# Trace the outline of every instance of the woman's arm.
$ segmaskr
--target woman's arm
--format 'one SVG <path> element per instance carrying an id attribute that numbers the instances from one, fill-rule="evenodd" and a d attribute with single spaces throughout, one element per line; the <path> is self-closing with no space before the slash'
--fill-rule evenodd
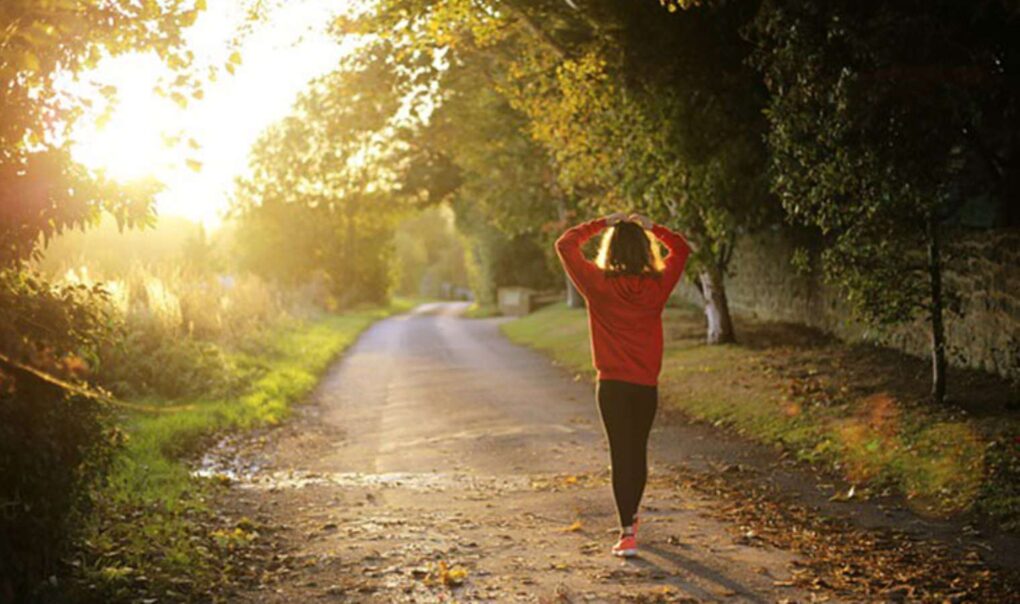
<path id="1" fill-rule="evenodd" d="M 563 233 L 554 244 L 559 258 L 567 273 L 579 292 L 587 298 L 588 294 L 593 283 L 600 278 L 602 271 L 593 263 L 584 257 L 581 248 L 585 242 L 608 226 L 614 225 L 623 218 L 623 214 L 615 213 L 603 218 L 599 218 L 574 226 Z"/>
<path id="2" fill-rule="evenodd" d="M 628 219 L 639 224 L 644 228 L 652 232 L 654 236 L 662 242 L 669 252 L 664 262 L 665 266 L 662 277 L 663 288 L 667 297 L 679 280 L 691 251 L 692 247 L 681 234 L 674 232 L 663 226 L 656 224 L 648 218 L 639 214 L 632 214 Z"/>
<path id="3" fill-rule="evenodd" d="M 668 256 L 664 259 L 663 283 L 668 295 L 679 280 L 691 251 L 691 246 L 681 234 L 674 232 L 663 226 L 657 224 L 652 227 L 651 231 L 665 246 L 669 252 Z"/>

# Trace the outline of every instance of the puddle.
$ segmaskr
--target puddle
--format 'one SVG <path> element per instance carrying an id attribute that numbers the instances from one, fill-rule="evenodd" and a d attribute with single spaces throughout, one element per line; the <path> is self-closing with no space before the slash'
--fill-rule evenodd
<path id="1" fill-rule="evenodd" d="M 304 488 L 311 486 L 362 487 L 381 489 L 396 488 L 427 492 L 454 490 L 462 494 L 479 493 L 490 496 L 495 492 L 563 488 L 587 483 L 587 479 L 579 481 L 579 477 L 556 474 L 512 474 L 484 475 L 458 470 L 450 471 L 416 472 L 401 471 L 376 473 L 347 471 L 329 472 L 296 469 L 272 471 L 269 457 L 259 453 L 258 447 L 253 447 L 251 438 L 225 436 L 207 450 L 192 470 L 192 476 L 229 483 L 239 488 L 269 491 Z"/>
<path id="2" fill-rule="evenodd" d="M 238 482 L 246 481 L 257 475 L 266 465 L 265 459 L 257 456 L 243 454 L 244 441 L 232 436 L 225 436 L 203 454 L 196 467 L 191 473 L 193 476 Z"/>
<path id="3" fill-rule="evenodd" d="M 474 490 L 525 489 L 530 487 L 531 479 L 526 476 L 486 476 L 456 472 L 428 472 L 424 473 L 404 472 L 371 473 L 353 472 L 331 472 L 327 473 L 295 470 L 283 472 L 271 472 L 252 475 L 239 482 L 241 487 L 262 490 L 291 489 L 324 485 L 351 487 L 399 488 L 423 491 L 442 491 L 450 489 L 464 490 Z"/>
<path id="4" fill-rule="evenodd" d="M 239 440 L 225 436 L 206 452 L 192 472 L 193 476 L 235 483 L 238 487 L 260 490 L 296 489 L 310 486 L 328 485 L 346 487 L 399 488 L 423 491 L 442 491 L 452 489 L 463 491 L 482 491 L 526 489 L 531 486 L 532 478 L 522 475 L 480 475 L 463 472 L 392 472 L 376 473 L 354 472 L 320 472 L 300 470 L 267 471 L 266 459 L 249 455 L 247 450 Z"/>

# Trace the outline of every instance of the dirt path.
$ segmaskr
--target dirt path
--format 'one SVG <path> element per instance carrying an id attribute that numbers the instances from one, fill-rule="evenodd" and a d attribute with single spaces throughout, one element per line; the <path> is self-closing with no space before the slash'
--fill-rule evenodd
<path id="1" fill-rule="evenodd" d="M 230 490 L 230 513 L 248 517 L 245 528 L 273 547 L 272 557 L 263 568 L 252 568 L 258 586 L 231 599 L 264 602 L 334 601 L 375 602 L 490 601 L 806 602 L 843 599 L 816 589 L 804 590 L 792 580 L 805 560 L 738 531 L 718 513 L 722 502 L 708 491 L 691 487 L 689 472 L 710 469 L 754 474 L 762 452 L 676 421 L 661 411 L 652 438 L 651 475 L 642 510 L 641 558 L 624 562 L 607 554 L 615 535 L 615 514 L 608 482 L 608 455 L 589 383 L 571 380 L 541 355 L 509 343 L 498 331 L 498 321 L 459 319 L 463 304 L 435 304 L 380 322 L 367 331 L 321 383 L 312 404 L 301 406 L 297 419 L 244 449 L 242 474 Z M 238 461 L 229 444 L 207 461 Z M 768 474 L 782 488 L 795 488 L 781 473 Z M 872 523 L 889 521 L 889 515 L 877 514 Z"/>

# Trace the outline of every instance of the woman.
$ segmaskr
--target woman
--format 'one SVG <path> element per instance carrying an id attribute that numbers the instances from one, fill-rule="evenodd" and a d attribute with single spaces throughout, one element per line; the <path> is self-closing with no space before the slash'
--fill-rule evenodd
<path id="1" fill-rule="evenodd" d="M 663 337 L 661 314 L 672 290 L 680 278 L 691 248 L 684 237 L 638 214 L 615 213 L 576 226 L 566 231 L 556 242 L 556 250 L 567 273 L 587 303 L 593 362 L 598 374 L 596 397 L 604 429 L 609 442 L 613 490 L 621 528 L 619 540 L 612 549 L 613 555 L 629 557 L 637 554 L 636 531 L 638 523 L 637 512 L 647 478 L 647 441 L 657 407 L 657 383 L 662 361 Z M 582 253 L 582 244 L 607 227 L 596 263 L 587 260 Z M 658 238 L 670 252 L 664 262 L 660 259 L 657 245 L 653 245 L 652 236 Z"/>

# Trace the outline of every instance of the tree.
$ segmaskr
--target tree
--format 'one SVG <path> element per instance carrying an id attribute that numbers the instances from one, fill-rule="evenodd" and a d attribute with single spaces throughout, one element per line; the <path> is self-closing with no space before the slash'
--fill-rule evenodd
<path id="1" fill-rule="evenodd" d="M 944 261 L 943 232 L 969 198 L 984 196 L 1015 199 L 1020 166 L 1017 92 L 1014 84 L 1019 56 L 1014 42 L 1020 34 L 1005 5 L 995 2 L 972 3 L 902 1 L 876 4 L 841 1 L 821 4 L 796 0 L 765 1 L 754 25 L 759 48 L 753 61 L 762 70 L 771 94 L 768 110 L 772 185 L 792 219 L 819 228 L 827 243 L 820 259 L 827 279 L 841 289 L 858 317 L 873 324 L 900 324 L 925 314 L 931 332 L 932 398 L 941 403 L 946 390 L 946 348 L 943 317 L 948 295 L 941 275 Z"/>
<path id="2" fill-rule="evenodd" d="M 766 157 L 763 135 L 767 126 L 761 112 L 766 99 L 762 78 L 745 64 L 753 47 L 744 40 L 743 27 L 755 14 L 755 2 L 710 2 L 702 6 L 664 15 L 650 2 L 633 11 L 610 2 L 612 33 L 622 51 L 618 76 L 627 92 L 638 104 L 648 130 L 643 149 L 637 146 L 632 190 L 644 192 L 649 211 L 675 220 L 702 245 L 691 266 L 705 303 L 709 343 L 728 342 L 735 338 L 726 295 L 725 282 L 737 238 L 781 219 L 780 204 L 770 195 L 765 175 Z"/>
<path id="3" fill-rule="evenodd" d="M 689 12 L 665 15 L 656 5 L 620 6 L 611 2 L 591 2 L 557 20 L 548 18 L 542 5 L 526 20 L 534 30 L 536 23 L 574 23 L 544 32 L 511 68 L 520 75 L 511 84 L 511 96 L 531 119 L 531 134 L 550 148 L 559 168 L 560 183 L 596 213 L 628 206 L 678 223 L 702 247 L 691 263 L 705 302 L 709 344 L 732 341 L 735 337 L 725 293 L 725 278 L 737 236 L 778 219 L 778 205 L 770 198 L 763 174 L 765 157 L 761 136 L 766 125 L 759 112 L 765 101 L 760 78 L 743 63 L 751 48 L 741 37 L 740 30 L 754 13 L 752 5 L 720 3 Z M 526 15 L 533 5 L 519 2 L 515 14 Z"/>
<path id="4" fill-rule="evenodd" d="M 0 598 L 18 601 L 53 599 L 39 590 L 45 579 L 54 575 L 90 501 L 91 486 L 109 464 L 113 443 L 107 406 L 80 386 L 99 341 L 109 336 L 110 317 L 103 310 L 102 290 L 80 286 L 56 287 L 28 271 L 25 264 L 49 238 L 65 229 L 94 224 L 105 209 L 123 225 L 144 224 L 151 218 L 152 182 L 123 187 L 75 163 L 70 156 L 68 134 L 89 103 L 59 90 L 56 81 L 95 66 L 103 57 L 131 51 L 153 51 L 173 69 L 185 69 L 191 57 L 180 48 L 182 29 L 194 22 L 203 2 L 103 0 L 5 0 L 0 11 L 0 427 L 0 509 Z M 185 75 L 179 86 L 189 87 L 193 81 Z"/>
<path id="5" fill-rule="evenodd" d="M 454 216 L 449 207 L 438 206 L 423 210 L 408 217 L 398 226 L 395 236 L 395 254 L 398 277 L 396 291 L 407 296 L 448 297 L 453 293 L 450 288 L 466 288 L 468 284 L 465 261 L 464 238 L 457 233 L 453 224 Z"/>
<path id="6" fill-rule="evenodd" d="M 239 181 L 233 201 L 233 212 L 239 222 L 237 236 L 240 254 L 246 267 L 284 284 L 294 285 L 317 275 L 324 275 L 339 304 L 386 300 L 390 286 L 391 235 L 402 208 L 401 200 L 414 192 L 400 192 L 400 169 L 409 164 L 397 141 L 395 122 L 403 100 L 388 44 L 380 42 L 364 46 L 336 71 L 313 82 L 297 102 L 293 114 L 269 130 L 255 145 L 251 158 L 251 174 Z"/>
<path id="7" fill-rule="evenodd" d="M 444 155 L 457 170 L 458 180 L 451 199 L 459 229 L 469 241 L 468 252 L 473 264 L 473 288 L 479 301 L 493 303 L 497 287 L 510 285 L 543 288 L 551 286 L 555 259 L 552 252 L 552 242 L 557 233 L 549 227 L 561 218 L 564 204 L 549 173 L 549 159 L 544 150 L 528 137 L 524 129 L 525 117 L 514 109 L 494 87 L 478 88 L 477 81 L 491 81 L 486 58 L 476 54 L 450 57 L 450 66 L 439 75 L 435 110 L 416 135 L 417 143 Z"/>
<path id="8" fill-rule="evenodd" d="M 743 63 L 750 49 L 738 32 L 755 11 L 741 3 L 720 3 L 680 14 L 670 14 L 654 4 L 621 6 L 608 0 L 579 3 L 514 0 L 471 3 L 460 0 L 422 1 L 383 13 L 388 32 L 402 26 L 416 35 L 420 45 L 430 44 L 461 57 L 476 53 L 487 58 L 487 70 L 496 87 L 527 120 L 522 126 L 551 159 L 547 169 L 566 206 L 586 216 L 627 207 L 677 222 L 702 245 L 692 264 L 705 298 L 709 343 L 731 341 L 734 336 L 725 295 L 724 279 L 736 236 L 777 217 L 778 205 L 770 198 L 764 174 L 763 118 L 764 90 L 757 75 Z"/>
<path id="9" fill-rule="evenodd" d="M 58 76 L 77 73 L 95 66 L 103 57 L 130 51 L 154 51 L 172 68 L 185 70 L 192 56 L 181 48 L 181 31 L 194 22 L 205 2 L 192 3 L 179 0 L 140 3 L 123 0 L 94 0 L 50 2 L 42 5 L 34 0 L 6 1 L 0 17 L 1 32 L 0 81 L 4 83 L 0 106 L 0 264 L 10 266 L 36 253 L 40 242 L 67 228 L 93 224 L 104 210 L 114 215 L 121 224 L 145 224 L 151 217 L 151 200 L 156 189 L 153 183 L 137 183 L 129 187 L 112 182 L 99 173 L 91 173 L 71 159 L 68 136 L 72 126 L 90 104 L 88 100 L 73 97 L 57 89 Z M 184 74 L 178 87 L 194 88 L 197 84 Z M 116 91 L 104 88 L 103 93 L 113 97 Z M 182 95 L 178 89 L 169 93 Z"/>

